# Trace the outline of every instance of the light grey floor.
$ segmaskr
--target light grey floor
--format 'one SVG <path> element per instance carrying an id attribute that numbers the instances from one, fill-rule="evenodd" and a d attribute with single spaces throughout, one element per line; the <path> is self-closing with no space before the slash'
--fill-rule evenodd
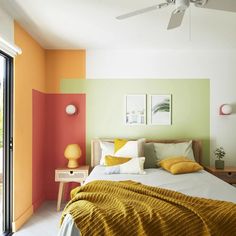
<path id="1" fill-rule="evenodd" d="M 18 232 L 14 233 L 14 236 L 56 236 L 58 231 L 59 227 L 60 216 L 62 212 L 57 212 L 56 209 L 56 202 L 54 201 L 48 201 L 43 204 L 35 213 L 31 218 Z M 62 208 L 63 210 L 63 205 Z"/>

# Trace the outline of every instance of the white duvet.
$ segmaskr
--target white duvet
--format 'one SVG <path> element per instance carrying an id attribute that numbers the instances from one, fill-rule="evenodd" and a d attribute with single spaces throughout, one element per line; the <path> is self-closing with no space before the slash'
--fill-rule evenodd
<path id="1" fill-rule="evenodd" d="M 236 188 L 230 185 L 218 178 L 207 172 L 203 170 L 198 172 L 185 174 L 173 175 L 166 171 L 160 168 L 150 169 L 146 169 L 146 175 L 124 174 L 114 174 L 108 175 L 104 173 L 105 167 L 103 166 L 96 166 L 87 178 L 85 184 L 95 180 L 111 180 L 115 181 L 126 180 L 131 180 L 139 182 L 146 185 L 154 186 L 172 190 L 176 191 L 192 196 L 228 201 L 236 203 Z M 59 232 L 58 236 L 79 236 L 80 234 L 70 215 L 67 215 Z"/>

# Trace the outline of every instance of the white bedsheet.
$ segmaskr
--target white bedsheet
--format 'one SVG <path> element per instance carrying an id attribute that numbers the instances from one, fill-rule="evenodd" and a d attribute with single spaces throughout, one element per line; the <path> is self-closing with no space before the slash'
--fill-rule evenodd
<path id="1" fill-rule="evenodd" d="M 116 174 L 108 175 L 104 174 L 105 166 L 96 166 L 87 178 L 85 184 L 95 180 L 111 180 L 116 181 L 127 180 L 131 180 L 139 182 L 143 184 L 172 190 L 176 191 L 192 196 L 228 201 L 236 203 L 236 188 L 218 178 L 203 170 L 198 172 L 178 175 L 173 175 L 167 172 L 160 168 L 150 169 L 146 169 L 146 175 Z M 67 216 L 66 220 L 64 221 L 58 236 L 79 236 L 80 234 L 78 230 L 72 220 L 71 216 Z"/>
<path id="2" fill-rule="evenodd" d="M 146 175 L 117 174 L 108 175 L 104 174 L 105 166 L 96 166 L 87 178 L 85 184 L 94 180 L 111 180 L 115 181 L 126 180 L 131 180 L 139 182 L 143 184 L 172 190 L 180 192 L 188 195 L 193 196 L 208 198 L 219 200 L 230 201 L 236 203 L 236 188 L 207 172 L 203 170 L 203 171 L 185 174 L 173 175 L 166 171 L 161 168 L 150 169 L 146 169 Z"/>

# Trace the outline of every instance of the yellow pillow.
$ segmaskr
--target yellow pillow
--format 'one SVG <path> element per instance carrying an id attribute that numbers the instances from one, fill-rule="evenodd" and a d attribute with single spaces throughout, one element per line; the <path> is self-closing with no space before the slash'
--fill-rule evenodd
<path id="1" fill-rule="evenodd" d="M 203 167 L 196 162 L 181 156 L 182 157 L 174 157 L 166 159 L 163 160 L 159 162 L 159 165 L 164 169 L 172 173 L 173 174 L 178 174 L 187 173 L 196 172 L 203 169 Z"/>
<path id="2" fill-rule="evenodd" d="M 105 155 L 105 164 L 106 166 L 110 166 L 119 165 L 127 162 L 133 158 L 127 157 L 115 157 L 107 155 L 106 157 Z"/>
<path id="3" fill-rule="evenodd" d="M 115 139 L 114 142 L 114 153 L 115 153 L 121 148 L 128 142 L 126 139 Z"/>
<path id="4" fill-rule="evenodd" d="M 192 161 L 184 156 L 171 156 L 173 157 L 169 157 L 162 160 L 157 163 L 162 167 L 162 168 L 167 170 L 171 168 L 170 167 L 174 164 L 181 162 L 190 162 Z"/>

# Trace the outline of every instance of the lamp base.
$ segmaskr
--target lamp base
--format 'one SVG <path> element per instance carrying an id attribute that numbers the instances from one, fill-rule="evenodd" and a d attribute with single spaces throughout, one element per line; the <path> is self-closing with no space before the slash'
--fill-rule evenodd
<path id="1" fill-rule="evenodd" d="M 70 168 L 77 168 L 79 166 L 77 160 L 73 159 L 70 159 L 68 162 L 68 163 L 67 167 Z"/>

